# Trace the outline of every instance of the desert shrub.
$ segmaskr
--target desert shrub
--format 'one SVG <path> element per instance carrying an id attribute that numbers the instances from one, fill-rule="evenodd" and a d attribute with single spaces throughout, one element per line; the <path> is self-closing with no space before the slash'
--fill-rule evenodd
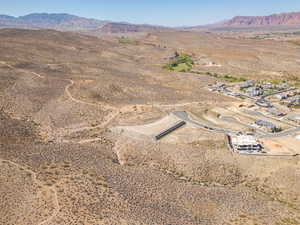
<path id="1" fill-rule="evenodd" d="M 288 41 L 288 43 L 298 46 L 300 46 L 300 42 L 298 41 Z"/>
<path id="2" fill-rule="evenodd" d="M 246 78 L 242 77 L 234 77 L 230 75 L 219 75 L 218 78 L 228 82 L 243 82 L 247 80 Z"/>
<path id="3" fill-rule="evenodd" d="M 269 80 L 270 83 L 274 85 L 278 85 L 283 82 L 279 81 L 281 80 L 271 79 L 273 80 Z"/>
<path id="4" fill-rule="evenodd" d="M 299 88 L 300 86 L 300 78 L 294 75 L 290 75 L 289 77 L 288 75 L 286 82 L 290 85 L 294 87 L 295 87 Z"/>
<path id="5" fill-rule="evenodd" d="M 207 72 L 206 71 L 206 75 L 217 78 L 218 79 L 228 82 L 242 82 L 247 81 L 247 79 L 243 77 L 234 77 L 230 75 L 223 75 L 215 73 Z"/>
<path id="6" fill-rule="evenodd" d="M 121 39 L 120 38 L 119 43 L 124 44 L 137 44 L 138 42 L 134 40 L 125 39 Z"/>

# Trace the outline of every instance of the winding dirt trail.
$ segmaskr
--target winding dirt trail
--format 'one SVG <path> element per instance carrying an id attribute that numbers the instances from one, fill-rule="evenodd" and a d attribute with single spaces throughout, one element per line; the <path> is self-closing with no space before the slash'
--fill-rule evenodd
<path id="1" fill-rule="evenodd" d="M 125 106 L 119 109 L 110 105 L 102 103 L 93 103 L 84 101 L 76 98 L 71 94 L 70 90 L 75 84 L 75 83 L 72 79 L 60 78 L 51 78 L 54 79 L 58 79 L 62 81 L 68 81 L 69 83 L 65 88 L 64 92 L 69 99 L 77 104 L 87 105 L 90 106 L 99 107 L 103 109 L 105 111 L 112 111 L 104 118 L 104 122 L 98 125 L 94 126 L 89 126 L 71 129 L 67 132 L 70 134 L 83 131 L 89 130 L 102 129 L 107 127 L 109 123 L 110 123 L 123 111 L 130 112 L 134 110 L 134 107 L 139 107 L 150 108 L 154 107 L 160 109 L 164 112 L 166 112 L 161 108 L 178 107 L 182 107 L 190 105 L 199 104 L 199 102 L 190 102 L 174 104 L 147 104 L 135 105 Z M 10 65 L 6 62 L 0 61 L 0 63 L 10 68 L 11 69 L 19 71 L 25 73 L 29 73 L 41 79 L 45 78 L 46 77 L 38 73 L 27 70 L 15 68 L 14 66 Z M 77 143 L 82 144 L 97 141 L 101 139 L 96 138 L 94 139 L 83 139 Z"/>
<path id="2" fill-rule="evenodd" d="M 69 83 L 65 88 L 65 93 L 71 101 L 72 101 L 78 104 L 89 105 L 89 106 L 100 107 L 105 111 L 105 110 L 109 111 L 108 110 L 112 111 L 104 120 L 104 122 L 96 126 L 92 126 L 80 128 L 72 130 L 71 134 L 72 133 L 87 130 L 97 129 L 100 128 L 105 128 L 119 113 L 121 111 L 114 107 L 110 106 L 106 104 L 106 105 L 102 103 L 92 103 L 80 100 L 73 97 L 70 91 L 70 88 L 75 85 L 75 83 L 72 79 L 68 79 L 62 78 L 63 79 L 58 78 L 54 78 L 54 79 L 58 79 L 64 81 L 68 81 Z M 41 79 L 43 79 L 46 77 L 42 75 L 28 70 L 27 70 L 15 68 L 14 66 L 10 65 L 6 62 L 0 61 L 0 63 L 6 66 L 11 69 L 25 73 L 29 73 L 32 74 Z M 83 143 L 88 142 L 89 142 L 90 139 L 86 140 L 79 141 Z"/>
<path id="3" fill-rule="evenodd" d="M 1 61 L 0 62 L 0 63 L 6 66 L 11 69 L 26 73 L 30 73 L 36 76 L 37 77 L 42 79 L 45 78 L 44 76 L 34 72 L 25 70 L 24 69 L 20 69 L 16 68 L 13 66 L 8 64 L 8 63 Z"/>
<path id="4" fill-rule="evenodd" d="M 53 200 L 55 208 L 53 214 L 45 220 L 42 221 L 37 224 L 38 225 L 42 225 L 46 224 L 56 217 L 59 211 L 60 207 L 58 199 L 57 191 L 54 187 L 50 187 L 46 186 L 40 182 L 37 178 L 37 173 L 31 170 L 26 167 L 14 162 L 9 160 L 5 160 L 0 158 L 1 161 L 4 162 L 8 163 L 30 174 L 32 174 L 31 175 L 33 182 L 39 185 L 44 188 L 53 193 Z"/>
<path id="5" fill-rule="evenodd" d="M 4 65 L 5 66 L 9 67 L 11 69 L 15 69 L 15 68 L 3 61 L 0 61 L 0 63 Z"/>
<path id="6" fill-rule="evenodd" d="M 88 105 L 96 107 L 100 107 L 106 111 L 112 111 L 104 118 L 104 122 L 96 126 L 90 126 L 72 129 L 72 130 L 68 132 L 72 133 L 79 132 L 87 130 L 91 130 L 104 128 L 119 115 L 120 111 L 120 110 L 114 107 L 110 106 L 106 104 L 106 105 L 102 103 L 93 103 L 87 102 L 77 99 L 73 97 L 69 90 L 75 83 L 73 80 L 69 79 L 67 80 L 71 83 L 65 87 L 65 92 L 68 97 L 74 102 L 79 104 Z M 85 143 L 94 142 L 98 140 L 99 139 L 85 139 L 87 140 L 82 140 L 77 143 L 81 144 Z"/>
<path id="7" fill-rule="evenodd" d="M 105 108 L 106 109 L 114 109 L 116 108 L 106 105 L 105 107 L 103 104 L 91 103 L 80 100 L 73 97 L 69 90 L 75 83 L 74 81 L 70 79 L 60 78 L 52 78 L 54 79 L 58 79 L 63 81 L 67 81 L 71 83 L 65 87 L 65 92 L 71 101 L 75 102 L 75 103 L 88 105 L 95 106 L 100 106 Z M 6 66 L 11 69 L 25 73 L 30 73 L 34 75 L 39 78 L 43 79 L 46 77 L 38 73 L 27 70 L 15 68 L 14 66 L 8 64 L 8 63 L 1 61 L 0 62 L 0 63 Z"/>
<path id="8" fill-rule="evenodd" d="M 96 106 L 98 107 L 100 106 L 106 110 L 113 110 L 117 109 L 108 105 L 104 105 L 102 102 L 101 104 L 95 103 L 86 102 L 75 98 L 73 97 L 69 90 L 71 87 L 75 85 L 75 82 L 73 80 L 69 79 L 63 79 L 68 81 L 71 83 L 69 84 L 65 87 L 65 92 L 69 98 L 70 99 L 74 102 L 80 104 L 88 105 L 92 106 Z"/>

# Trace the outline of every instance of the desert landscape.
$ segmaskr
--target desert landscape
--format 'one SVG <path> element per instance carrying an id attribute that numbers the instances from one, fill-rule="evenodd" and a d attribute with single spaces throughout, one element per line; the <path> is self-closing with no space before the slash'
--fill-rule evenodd
<path id="1" fill-rule="evenodd" d="M 300 142 L 298 89 L 300 82 L 300 38 L 293 27 L 287 31 L 294 37 L 282 37 L 282 28 L 278 28 L 275 37 L 253 38 L 269 30 L 254 29 L 250 31 L 235 29 L 222 31 L 214 28 L 208 31 L 142 26 L 133 27 L 126 24 L 104 24 L 101 31 L 93 28 L 101 25 L 96 21 L 86 30 L 74 33 L 74 29 L 63 30 L 64 26 L 41 29 L 24 29 L 24 21 L 14 19 L 14 27 L 0 29 L 0 225 L 63 225 L 67 224 L 98 225 L 194 225 L 202 224 L 215 225 L 293 225 L 300 224 Z M 230 140 L 239 140 L 244 135 L 261 147 L 259 151 L 248 149 L 245 153 L 239 150 L 239 142 L 231 144 Z M 274 129 L 263 125 L 262 121 L 274 125 Z"/>

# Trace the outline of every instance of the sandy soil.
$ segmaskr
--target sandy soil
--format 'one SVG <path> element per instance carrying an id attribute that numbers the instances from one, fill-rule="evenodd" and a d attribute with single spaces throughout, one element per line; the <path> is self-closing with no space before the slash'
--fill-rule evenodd
<path id="1" fill-rule="evenodd" d="M 300 150 L 299 146 L 300 144 L 300 140 L 298 140 L 293 136 L 291 137 L 285 137 L 273 139 L 261 140 L 265 147 L 267 152 L 271 154 L 284 155 L 291 155 L 300 154 Z"/>
<path id="2" fill-rule="evenodd" d="M 181 32 L 177 33 L 161 33 L 138 36 L 139 45 L 122 44 L 108 38 L 102 39 L 71 33 L 63 33 L 55 31 L 37 31 L 6 29 L 0 31 L 0 72 L 0 182 L 0 223 L 7 225 L 23 224 L 30 225 L 60 225 L 79 224 L 90 225 L 149 224 L 153 225 L 170 224 L 174 225 L 257 224 L 285 225 L 285 221 L 299 222 L 299 158 L 270 158 L 239 156 L 229 151 L 223 135 L 197 128 L 188 124 L 159 142 L 154 142 L 152 136 L 174 124 L 178 119 L 167 115 L 176 110 L 185 110 L 202 118 L 206 109 L 235 105 L 235 99 L 210 92 L 205 88 L 215 82 L 215 78 L 203 75 L 162 70 L 162 66 L 167 63 L 177 50 L 189 53 L 204 55 L 208 59 L 222 65 L 222 67 L 204 67 L 206 71 L 253 77 L 259 77 L 259 70 L 299 74 L 299 65 L 294 63 L 299 56 L 297 47 L 289 44 L 266 41 L 221 38 L 217 35 Z"/>

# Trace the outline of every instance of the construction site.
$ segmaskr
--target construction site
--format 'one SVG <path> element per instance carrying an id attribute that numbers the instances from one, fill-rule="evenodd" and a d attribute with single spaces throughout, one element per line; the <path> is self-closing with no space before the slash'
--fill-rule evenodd
<path id="1" fill-rule="evenodd" d="M 290 86 L 286 83 L 275 85 L 265 82 L 258 85 L 257 82 L 251 80 L 231 85 L 219 82 L 207 87 L 211 91 L 226 95 L 236 99 L 235 103 L 225 107 L 215 106 L 200 112 L 176 110 L 171 112 L 168 116 L 151 124 L 135 126 L 122 126 L 113 128 L 114 131 L 118 131 L 129 137 L 133 136 L 157 142 L 173 142 L 180 143 L 190 139 L 194 140 L 201 139 L 201 132 L 191 132 L 192 128 L 201 129 L 211 133 L 217 133 L 225 136 L 228 148 L 235 153 L 247 155 L 272 156 L 296 156 L 300 154 L 300 151 L 297 146 L 300 142 L 300 130 L 299 121 L 300 115 L 297 109 L 290 105 L 298 95 L 298 89 Z"/>

